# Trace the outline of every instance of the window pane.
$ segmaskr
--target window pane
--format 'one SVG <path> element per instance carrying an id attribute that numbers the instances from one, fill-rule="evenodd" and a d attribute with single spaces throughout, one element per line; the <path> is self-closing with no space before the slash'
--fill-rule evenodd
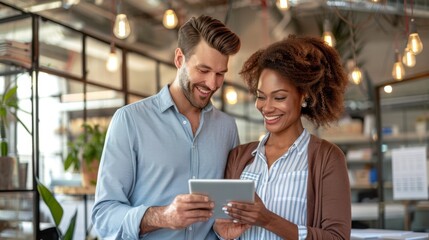
<path id="1" fill-rule="evenodd" d="M 116 110 L 121 107 L 125 105 L 124 97 L 123 93 L 117 91 L 99 87 L 98 86 L 88 85 L 87 88 L 87 122 L 95 124 L 99 124 L 100 126 L 107 127 L 109 123 L 111 118 Z"/>
<path id="2" fill-rule="evenodd" d="M 127 55 L 128 75 L 129 81 L 128 90 L 137 93 L 148 96 L 157 93 L 156 74 L 156 61 L 147 58 L 137 54 L 129 53 Z"/>
<path id="3" fill-rule="evenodd" d="M 0 208 L 1 224 L 0 239 L 36 239 L 32 230 L 31 232 L 32 227 L 33 215 L 33 200 L 34 194 L 30 192 L 25 192 L 23 193 L 0 193 Z"/>
<path id="4" fill-rule="evenodd" d="M 55 23 L 48 21 L 42 21 L 41 19 L 39 32 L 40 42 L 40 65 L 46 67 L 65 72 L 81 77 L 82 75 L 82 34 L 64 27 Z"/>
<path id="5" fill-rule="evenodd" d="M 15 112 L 15 108 L 7 107 L 4 109 L 7 113 L 4 128 L 5 126 L 5 138 L 1 141 L 7 144 L 7 151 L 4 159 L 0 159 L 0 190 L 23 189 L 31 189 L 31 184 L 26 184 L 31 182 L 32 177 L 31 172 L 32 164 L 32 129 L 31 98 L 31 79 L 28 73 L 23 73 L 4 76 L 0 76 L 0 95 L 8 94 L 12 88 L 17 86 L 16 95 L 9 98 L 10 100 L 17 99 L 18 109 L 16 112 L 17 118 L 12 115 L 12 112 Z"/>
<path id="6" fill-rule="evenodd" d="M 39 139 L 40 163 L 39 168 L 41 181 L 47 185 L 54 186 L 68 178 L 68 180 L 65 184 L 72 184 L 76 185 L 80 184 L 80 180 L 79 176 L 64 172 L 63 157 L 62 153 L 67 151 L 68 134 L 71 120 L 71 115 L 76 112 L 82 113 L 84 108 L 83 97 L 83 83 L 40 72 L 39 77 Z"/>
<path id="7" fill-rule="evenodd" d="M 86 40 L 87 59 L 88 73 L 87 77 L 88 81 L 101 84 L 119 89 L 122 87 L 121 80 L 122 55 L 122 51 L 118 48 L 115 48 L 115 52 L 118 62 L 118 68 L 114 71 L 108 71 L 106 67 L 106 63 L 111 49 L 110 45 L 92 38 L 88 37 Z"/>
<path id="8" fill-rule="evenodd" d="M 21 12 L 14 9 L 8 7 L 4 5 L 0 4 L 0 18 L 5 18 L 14 16 L 19 15 L 23 14 Z"/>
<path id="9" fill-rule="evenodd" d="M 31 67 L 31 43 L 32 37 L 31 22 L 31 18 L 10 22 L 0 24 L 0 68 L 5 68 L 9 71 L 11 65 L 19 66 L 28 68 Z"/>
<path id="10" fill-rule="evenodd" d="M 45 73 L 40 73 L 39 78 L 39 126 L 40 170 L 40 177 L 44 183 L 52 186 L 57 185 L 81 185 L 81 180 L 80 175 L 71 171 L 65 172 L 63 162 L 68 152 L 68 143 L 77 133 L 81 131 L 81 127 L 84 122 L 84 111 L 85 107 L 84 98 L 84 84 L 81 82 L 63 78 Z M 124 98 L 123 94 L 117 91 L 88 84 L 86 98 L 86 121 L 90 124 L 98 124 L 102 127 L 107 127 L 114 112 L 120 107 L 124 105 Z"/>
<path id="11" fill-rule="evenodd" d="M 176 75 L 176 67 L 172 65 L 160 64 L 160 72 L 161 88 L 170 83 L 175 79 Z"/>

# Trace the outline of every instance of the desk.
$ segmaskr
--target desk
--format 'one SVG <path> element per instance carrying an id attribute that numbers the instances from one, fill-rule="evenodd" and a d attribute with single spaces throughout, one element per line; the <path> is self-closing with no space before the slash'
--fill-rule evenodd
<path id="1" fill-rule="evenodd" d="M 74 196 L 82 197 L 83 198 L 84 206 L 84 224 L 85 234 L 87 237 L 89 233 L 88 230 L 88 224 L 87 220 L 88 216 L 88 203 L 87 205 L 88 196 L 92 196 L 95 195 L 95 186 L 88 187 L 76 186 L 55 186 L 54 189 L 54 193 L 56 194 L 60 194 Z"/>
<path id="2" fill-rule="evenodd" d="M 406 231 L 395 230 L 377 229 L 352 229 L 351 234 L 351 240 L 377 239 L 394 240 L 425 240 L 429 239 L 429 233 L 416 232 Z"/>

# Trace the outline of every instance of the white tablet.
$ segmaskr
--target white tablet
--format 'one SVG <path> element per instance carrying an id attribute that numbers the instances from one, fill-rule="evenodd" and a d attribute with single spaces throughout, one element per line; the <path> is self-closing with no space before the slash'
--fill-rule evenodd
<path id="1" fill-rule="evenodd" d="M 213 215 L 214 218 L 231 218 L 222 211 L 222 207 L 226 205 L 230 201 L 254 202 L 254 198 L 255 190 L 254 181 L 250 180 L 230 179 L 189 179 L 189 189 L 190 193 L 196 193 L 206 195 L 215 203 L 215 209 Z"/>

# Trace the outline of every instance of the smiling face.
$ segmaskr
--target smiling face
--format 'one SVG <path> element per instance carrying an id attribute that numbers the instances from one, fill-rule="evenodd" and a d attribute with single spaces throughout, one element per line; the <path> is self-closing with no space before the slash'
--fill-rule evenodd
<path id="1" fill-rule="evenodd" d="M 261 74 L 258 82 L 257 95 L 257 99 L 255 104 L 256 108 L 260 111 L 264 118 L 264 123 L 267 130 L 272 134 L 277 134 L 302 132 L 301 113 L 301 105 L 304 100 L 304 95 L 298 92 L 298 89 L 288 80 L 283 77 L 275 71 L 270 69 L 264 69 Z"/>
<path id="2" fill-rule="evenodd" d="M 209 46 L 206 42 L 202 40 L 195 49 L 195 53 L 186 60 L 180 49 L 176 50 L 176 58 L 180 61 L 181 65 L 178 71 L 179 85 L 184 96 L 193 107 L 200 109 L 204 108 L 209 102 L 211 97 L 222 85 L 224 81 L 224 76 L 227 71 L 228 57 L 222 54 Z"/>

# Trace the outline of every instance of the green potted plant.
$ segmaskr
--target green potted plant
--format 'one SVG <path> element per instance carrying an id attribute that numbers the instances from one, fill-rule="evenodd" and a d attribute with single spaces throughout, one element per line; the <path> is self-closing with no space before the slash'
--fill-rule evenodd
<path id="1" fill-rule="evenodd" d="M 105 138 L 107 130 L 101 127 L 97 124 L 93 125 L 86 123 L 82 124 L 83 131 L 74 139 L 76 140 L 68 142 L 69 151 L 64 162 L 64 169 L 67 170 L 71 168 L 75 171 L 81 171 L 82 175 L 82 183 L 83 187 L 95 186 L 97 177 L 99 163 L 103 149 L 104 145 Z"/>
<path id="2" fill-rule="evenodd" d="M 9 155 L 9 145 L 7 135 L 7 130 L 10 121 L 16 121 L 23 126 L 26 131 L 30 134 L 32 133 L 19 118 L 16 112 L 20 111 L 31 114 L 19 108 L 17 97 L 16 95 L 17 91 L 17 86 L 14 86 L 10 83 L 5 86 L 4 92 L 0 96 L 0 189 L 10 189 L 14 187 L 14 183 L 13 178 L 15 170 L 16 170 L 17 162 L 15 158 Z"/>
<path id="3" fill-rule="evenodd" d="M 37 189 L 41 197 L 44 202 L 48 207 L 52 217 L 54 221 L 55 226 L 51 228 L 45 229 L 40 232 L 42 239 L 53 239 L 68 240 L 72 240 L 73 238 L 77 217 L 77 211 L 76 209 L 69 223 L 66 232 L 64 233 L 60 230 L 59 226 L 63 218 L 64 209 L 54 196 L 53 193 L 36 178 L 37 184 Z M 53 234 L 52 232 L 53 229 Z"/>

